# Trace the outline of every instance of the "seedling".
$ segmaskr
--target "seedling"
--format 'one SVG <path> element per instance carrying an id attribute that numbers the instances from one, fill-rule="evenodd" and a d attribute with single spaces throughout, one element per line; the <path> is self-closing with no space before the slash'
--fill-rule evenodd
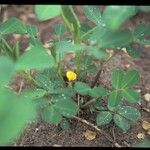
<path id="1" fill-rule="evenodd" d="M 79 112 L 86 111 L 89 109 L 93 112 L 97 113 L 95 120 L 97 126 L 102 126 L 113 122 L 125 132 L 130 128 L 130 121 L 140 119 L 140 112 L 135 108 L 127 105 L 140 102 L 140 94 L 134 90 L 134 86 L 139 82 L 140 76 L 137 70 L 133 69 L 129 69 L 125 71 L 117 69 L 112 71 L 111 80 L 112 88 L 108 89 L 101 85 L 97 85 L 97 82 L 110 59 L 119 53 L 125 53 L 134 58 L 140 57 L 140 51 L 133 47 L 133 42 L 142 45 L 149 45 L 150 41 L 147 37 L 150 35 L 150 27 L 142 24 L 138 25 L 132 29 L 128 29 L 122 26 L 125 22 L 133 16 L 139 11 L 138 6 L 107 6 L 102 13 L 97 6 L 84 6 L 84 15 L 93 23 L 93 27 L 79 21 L 78 16 L 76 15 L 72 6 L 48 5 L 35 5 L 35 11 L 38 21 L 43 21 L 51 19 L 60 15 L 65 23 L 57 24 L 53 28 L 53 39 L 50 39 L 48 43 L 43 44 L 38 36 L 38 31 L 35 25 L 26 25 L 20 20 L 14 17 L 9 19 L 0 26 L 0 38 L 2 39 L 1 50 L 1 55 L 9 55 L 9 57 L 3 56 L 0 57 L 0 87 L 1 96 L 5 98 L 0 100 L 1 110 L 14 106 L 12 113 L 8 114 L 7 111 L 0 111 L 0 118 L 4 126 L 0 126 L 0 133 L 4 132 L 4 134 L 0 134 L 0 144 L 8 143 L 10 138 L 17 135 L 19 129 L 13 130 L 18 124 L 12 118 L 16 118 L 16 114 L 22 115 L 22 119 L 18 118 L 20 122 L 20 127 L 24 127 L 24 122 L 32 118 L 35 106 L 39 113 L 38 118 L 51 124 L 59 125 L 64 129 L 69 129 L 69 124 L 68 120 L 76 116 Z M 34 88 L 22 90 L 20 94 L 14 94 L 13 91 L 9 91 L 11 95 L 6 94 L 6 87 L 16 73 L 19 73 L 33 84 Z M 18 43 L 15 48 L 11 48 L 5 38 L 9 34 L 19 34 L 30 37 L 29 46 L 21 56 L 19 53 Z M 68 54 L 73 58 L 69 62 L 69 66 L 64 65 L 63 61 Z M 13 99 L 21 99 L 22 103 L 19 104 L 15 103 L 11 104 L 9 101 Z M 4 136 L 5 132 L 12 126 L 13 134 Z M 27 99 L 36 105 L 23 105 L 27 103 Z M 89 83 L 88 76 L 94 77 L 92 83 Z M 105 106 L 100 105 L 103 100 L 105 105 Z M 34 70 L 34 75 L 30 73 Z M 18 106 L 19 110 L 14 109 Z M 3 119 L 4 116 L 9 119 Z M 128 103 L 124 106 L 124 102 Z M 23 118 L 25 114 L 27 117 Z"/>

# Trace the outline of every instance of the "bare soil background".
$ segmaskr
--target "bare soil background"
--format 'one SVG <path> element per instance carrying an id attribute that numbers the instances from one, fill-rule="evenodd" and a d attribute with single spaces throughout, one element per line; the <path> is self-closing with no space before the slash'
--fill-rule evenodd
<path id="1" fill-rule="evenodd" d="M 150 121 L 150 113 L 144 110 L 143 108 L 150 109 L 150 102 L 144 101 L 144 96 L 146 93 L 150 93 L 150 46 L 136 46 L 141 49 L 142 55 L 139 59 L 133 59 L 129 57 L 126 53 L 123 53 L 114 57 L 105 67 L 105 72 L 103 72 L 97 84 L 97 85 L 101 85 L 105 87 L 111 88 L 110 79 L 111 74 L 113 69 L 120 68 L 126 70 L 128 67 L 137 69 L 140 73 L 141 77 L 140 83 L 136 87 L 137 90 L 140 90 L 141 94 L 141 103 L 133 106 L 139 108 L 142 116 L 141 120 L 132 123 L 131 129 L 126 133 L 124 133 L 117 127 L 112 123 L 101 128 L 111 135 L 120 145 L 124 147 L 129 147 L 136 143 L 134 142 L 141 141 L 137 137 L 138 133 L 145 133 L 145 138 L 150 139 L 150 137 L 142 127 L 142 121 L 145 120 Z M 96 131 L 92 128 L 76 120 L 72 119 L 71 122 L 70 130 L 61 130 L 59 127 L 42 122 L 34 123 L 30 124 L 25 131 L 16 142 L 11 145 L 20 146 L 46 146 L 83 147 L 112 147 L 113 145 L 101 134 Z M 47 42 L 52 36 L 52 31 L 53 25 L 62 21 L 60 17 L 47 21 L 43 22 L 39 22 L 35 16 L 33 6 L 29 5 L 8 5 L 4 11 L 4 21 L 13 16 L 18 17 L 26 23 L 33 24 L 37 25 L 40 37 L 43 43 Z M 131 28 L 140 23 L 142 23 L 150 25 L 150 13 L 146 13 L 140 12 L 126 23 L 125 26 Z M 12 86 L 16 91 L 18 91 L 21 83 L 23 86 L 23 88 L 27 88 L 31 85 L 23 79 L 17 76 L 17 79 Z M 88 129 L 97 133 L 95 140 L 88 141 L 84 136 L 83 132 L 84 132 Z M 74 6 L 78 16 L 81 21 L 85 23 L 88 21 L 83 14 L 82 6 Z M 15 40 L 21 40 L 21 47 L 22 53 L 28 45 L 28 39 L 24 37 L 14 36 Z M 84 118 L 90 122 L 95 123 L 95 114 L 91 114 L 87 112 L 80 117 Z M 87 78 L 91 83 L 92 77 Z M 105 6 L 100 6 L 101 10 Z"/>

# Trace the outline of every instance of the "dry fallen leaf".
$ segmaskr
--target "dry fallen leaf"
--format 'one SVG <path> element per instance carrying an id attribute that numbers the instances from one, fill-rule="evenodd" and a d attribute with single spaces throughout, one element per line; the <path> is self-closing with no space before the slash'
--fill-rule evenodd
<path id="1" fill-rule="evenodd" d="M 147 121 L 143 121 L 142 125 L 143 129 L 148 130 L 150 129 L 150 123 Z"/>
<path id="2" fill-rule="evenodd" d="M 145 100 L 149 102 L 150 100 L 150 93 L 148 93 L 144 95 Z"/>
<path id="3" fill-rule="evenodd" d="M 13 36 L 15 40 L 19 40 L 21 37 L 22 36 L 18 34 L 14 34 Z"/>
<path id="4" fill-rule="evenodd" d="M 130 68 L 131 65 L 130 64 L 126 64 L 125 67 L 126 69 Z"/>
<path id="5" fill-rule="evenodd" d="M 87 131 L 83 133 L 84 135 L 87 140 L 94 140 L 96 137 L 96 133 L 92 131 L 88 130 L 85 130 Z"/>
<path id="6" fill-rule="evenodd" d="M 139 89 L 135 90 L 139 93 L 141 92 L 141 89 Z"/>
<path id="7" fill-rule="evenodd" d="M 120 49 L 122 50 L 126 53 L 127 53 L 127 49 L 125 48 Z"/>
<path id="8" fill-rule="evenodd" d="M 138 133 L 137 136 L 138 139 L 144 139 L 145 138 L 145 134 L 143 133 Z"/>
<path id="9" fill-rule="evenodd" d="M 146 84 L 145 87 L 145 89 L 149 91 L 150 89 L 150 84 Z"/>
<path id="10" fill-rule="evenodd" d="M 144 47 L 149 48 L 150 48 L 150 45 L 144 45 Z"/>
<path id="11" fill-rule="evenodd" d="M 27 19 L 26 15 L 20 15 L 20 19 L 24 21 L 26 23 L 27 23 Z"/>
<path id="12" fill-rule="evenodd" d="M 150 135 L 150 128 L 147 133 L 148 134 Z"/>
<path id="13" fill-rule="evenodd" d="M 108 52 L 109 57 L 110 57 L 114 54 L 114 50 L 110 49 L 106 49 L 107 54 Z"/>

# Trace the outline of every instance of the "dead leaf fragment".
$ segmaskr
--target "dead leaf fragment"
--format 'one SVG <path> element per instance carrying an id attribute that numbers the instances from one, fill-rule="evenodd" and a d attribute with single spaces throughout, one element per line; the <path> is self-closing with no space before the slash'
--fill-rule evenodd
<path id="1" fill-rule="evenodd" d="M 15 40 L 19 40 L 21 37 L 22 36 L 18 34 L 14 34 L 13 36 Z"/>
<path id="2" fill-rule="evenodd" d="M 127 53 L 127 49 L 125 48 L 120 49 L 122 50 L 126 53 Z"/>
<path id="3" fill-rule="evenodd" d="M 138 139 L 144 139 L 145 138 L 145 134 L 143 133 L 138 133 L 137 136 Z"/>
<path id="4" fill-rule="evenodd" d="M 139 93 L 141 92 L 141 89 L 139 89 L 135 90 Z"/>
<path id="5" fill-rule="evenodd" d="M 85 130 L 87 131 L 83 133 L 86 139 L 92 141 L 90 140 L 94 140 L 96 137 L 96 133 L 92 131 L 88 130 Z"/>
<path id="6" fill-rule="evenodd" d="M 114 54 L 114 50 L 110 49 L 106 49 L 107 54 L 108 52 L 109 57 L 110 57 Z"/>
<path id="7" fill-rule="evenodd" d="M 146 84 L 145 86 L 146 90 L 148 90 L 149 92 L 150 88 L 150 84 Z"/>
<path id="8" fill-rule="evenodd" d="M 125 67 L 126 69 L 130 68 L 131 65 L 130 64 L 126 64 Z"/>
<path id="9" fill-rule="evenodd" d="M 150 129 L 150 123 L 147 121 L 143 121 L 142 125 L 143 129 L 148 130 Z"/>
<path id="10" fill-rule="evenodd" d="M 53 147 L 61 147 L 61 145 L 55 144 L 54 143 Z"/>
<path id="11" fill-rule="evenodd" d="M 147 133 L 148 134 L 150 135 L 150 128 Z"/>
<path id="12" fill-rule="evenodd" d="M 148 93 L 144 95 L 145 100 L 149 102 L 150 100 L 150 93 Z"/>

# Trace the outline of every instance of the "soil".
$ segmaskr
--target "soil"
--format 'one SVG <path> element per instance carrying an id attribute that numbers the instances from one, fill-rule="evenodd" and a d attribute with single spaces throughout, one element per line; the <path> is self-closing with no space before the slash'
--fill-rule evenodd
<path id="1" fill-rule="evenodd" d="M 124 133 L 117 127 L 112 123 L 101 128 L 113 137 L 115 141 L 119 143 L 123 147 L 129 147 L 134 146 L 135 142 L 140 141 L 137 137 L 137 133 L 145 133 L 145 138 L 150 139 L 150 137 L 142 127 L 142 121 L 145 120 L 150 121 L 149 113 L 142 108 L 150 109 L 150 103 L 144 100 L 144 96 L 146 93 L 150 93 L 150 46 L 141 46 L 135 45 L 141 51 L 142 55 L 139 59 L 133 59 L 125 53 L 120 54 L 115 56 L 105 67 L 105 73 L 104 71 L 96 85 L 103 85 L 104 87 L 111 88 L 110 80 L 110 76 L 113 69 L 120 68 L 126 70 L 128 67 L 137 69 L 140 72 L 141 78 L 140 82 L 135 88 L 141 92 L 141 103 L 133 106 L 139 108 L 142 116 L 141 120 L 132 123 L 131 129 L 126 133 Z M 113 147 L 114 145 L 105 138 L 106 137 L 92 128 L 74 119 L 71 120 L 71 125 L 69 130 L 61 130 L 59 127 L 42 122 L 36 122 L 32 123 L 27 127 L 25 131 L 16 142 L 11 145 L 17 146 L 55 146 L 60 147 L 58 146 L 69 147 Z M 5 15 L 5 20 L 10 17 L 14 16 L 20 18 L 26 23 L 32 23 L 37 25 L 42 42 L 44 43 L 49 40 L 52 36 L 51 32 L 53 25 L 57 23 L 62 21 L 60 17 L 47 21 L 43 22 L 39 22 L 36 18 L 33 10 L 33 6 L 29 5 L 24 6 L 24 5 L 20 6 L 14 5 L 8 5 L 5 9 L 4 13 Z M 125 26 L 131 28 L 141 22 L 150 25 L 150 14 L 146 13 L 140 12 L 125 24 Z M 19 77 L 17 77 L 16 83 L 12 85 L 12 89 L 18 90 L 22 81 L 23 83 L 23 88 L 27 88 L 31 85 L 24 80 Z M 96 138 L 90 141 L 85 138 L 83 134 L 87 129 L 96 132 Z M 75 8 L 80 20 L 83 22 L 87 22 L 87 20 L 83 14 L 82 6 L 75 6 Z M 95 123 L 95 114 L 86 113 L 88 114 L 83 114 L 80 117 L 85 119 L 92 123 Z M 20 40 L 22 45 L 21 50 L 23 51 L 27 47 L 28 39 L 24 37 L 14 37 L 19 40 Z M 92 82 L 92 77 L 89 77 L 88 80 Z M 102 8 L 104 6 L 99 6 Z"/>

